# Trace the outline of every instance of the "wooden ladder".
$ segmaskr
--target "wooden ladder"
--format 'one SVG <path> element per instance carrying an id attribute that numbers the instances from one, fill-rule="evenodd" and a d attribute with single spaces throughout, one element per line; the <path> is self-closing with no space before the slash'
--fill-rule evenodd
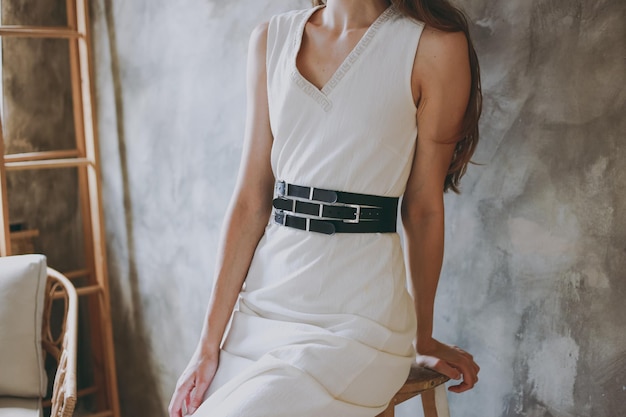
<path id="1" fill-rule="evenodd" d="M 12 26 L 0 26 L 0 37 L 42 38 L 67 40 L 69 44 L 69 60 L 73 106 L 75 138 L 75 149 L 25 153 L 5 155 L 2 119 L 4 115 L 0 113 L 0 256 L 11 256 L 11 242 L 17 237 L 10 230 L 8 202 L 7 173 L 12 171 L 71 168 L 76 168 L 78 175 L 78 192 L 85 246 L 85 269 L 65 272 L 64 275 L 73 280 L 80 279 L 88 284 L 77 287 L 77 294 L 86 298 L 89 329 L 89 335 L 78 335 L 81 339 L 89 338 L 94 385 L 79 389 L 78 397 L 94 396 L 95 411 L 90 417 L 120 417 L 118 393 L 115 366 L 106 260 L 103 218 L 102 213 L 98 147 L 95 116 L 90 32 L 87 0 L 66 0 L 68 27 Z M 19 193 L 21 190 L 11 190 L 10 193 Z"/>

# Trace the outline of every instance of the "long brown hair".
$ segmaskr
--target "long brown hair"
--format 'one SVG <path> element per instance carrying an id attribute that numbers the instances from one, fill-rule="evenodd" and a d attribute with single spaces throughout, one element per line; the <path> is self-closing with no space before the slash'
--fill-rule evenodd
<path id="1" fill-rule="evenodd" d="M 482 109 L 482 97 L 479 62 L 470 36 L 467 18 L 461 10 L 455 7 L 447 0 L 389 0 L 397 9 L 405 15 L 422 22 L 436 29 L 448 32 L 463 32 L 467 38 L 471 77 L 471 86 L 469 99 L 460 134 L 444 184 L 444 191 L 451 190 L 459 194 L 459 181 L 465 173 L 468 165 L 475 150 L 479 139 L 479 130 L 478 123 Z M 326 0 L 312 0 L 313 6 L 325 5 Z"/>

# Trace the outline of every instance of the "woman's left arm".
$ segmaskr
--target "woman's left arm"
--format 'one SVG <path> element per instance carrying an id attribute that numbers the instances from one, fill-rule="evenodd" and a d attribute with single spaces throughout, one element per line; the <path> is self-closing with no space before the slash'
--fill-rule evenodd
<path id="1" fill-rule="evenodd" d="M 479 368 L 470 354 L 457 347 L 442 343 L 433 338 L 433 321 L 434 301 L 443 259 L 444 243 L 444 217 L 443 186 L 462 127 L 462 123 L 468 102 L 471 80 L 467 41 L 462 32 L 448 33 L 426 27 L 416 55 L 413 71 L 413 92 L 418 104 L 417 118 L 418 138 L 412 168 L 402 202 L 401 212 L 404 229 L 409 273 L 411 278 L 418 322 L 417 341 L 418 364 L 435 370 L 453 379 L 463 379 L 461 383 L 450 388 L 454 392 L 462 392 L 472 388 L 476 382 Z"/>

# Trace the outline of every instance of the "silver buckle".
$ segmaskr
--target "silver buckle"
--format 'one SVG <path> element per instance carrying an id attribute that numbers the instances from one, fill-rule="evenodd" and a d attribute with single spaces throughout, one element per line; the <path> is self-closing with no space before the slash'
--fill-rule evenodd
<path id="1" fill-rule="evenodd" d="M 287 216 L 285 212 L 282 210 L 277 210 L 274 216 L 274 221 L 278 224 L 284 226 L 286 226 L 286 220 Z M 276 221 L 276 219 L 277 215 L 280 220 L 281 221 Z"/>
<path id="2" fill-rule="evenodd" d="M 287 185 L 285 181 L 278 181 L 275 183 L 275 187 L 276 195 L 282 197 L 286 195 L 286 189 Z"/>
<path id="3" fill-rule="evenodd" d="M 343 222 L 346 223 L 359 223 L 360 221 L 360 217 L 361 207 L 360 205 L 346 204 L 345 205 L 345 206 L 355 208 L 355 219 L 344 219 Z"/>

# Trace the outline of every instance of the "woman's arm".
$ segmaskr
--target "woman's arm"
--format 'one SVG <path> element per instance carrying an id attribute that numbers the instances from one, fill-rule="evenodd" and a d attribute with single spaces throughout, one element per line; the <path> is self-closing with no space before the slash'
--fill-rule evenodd
<path id="1" fill-rule="evenodd" d="M 270 164 L 270 155 L 273 138 L 270 130 L 266 80 L 266 59 L 267 23 L 256 28 L 250 38 L 247 74 L 247 111 L 244 146 L 237 182 L 224 222 L 217 259 L 215 279 L 199 344 L 188 366 L 179 379 L 169 407 L 170 417 L 182 417 L 182 407 L 185 402 L 191 415 L 199 406 L 217 370 L 220 344 L 248 270 L 256 247 L 263 234 L 270 216 L 274 179 Z"/>
<path id="2" fill-rule="evenodd" d="M 469 97 L 471 79 L 466 38 L 462 32 L 451 33 L 425 28 L 417 53 L 413 71 L 413 91 L 418 103 L 417 119 L 418 129 L 418 139 L 411 173 L 408 180 L 401 208 L 402 221 L 404 226 L 409 272 L 412 284 L 418 321 L 417 344 L 418 362 L 454 379 L 459 379 L 462 373 L 463 383 L 452 387 L 450 391 L 461 392 L 473 387 L 477 380 L 478 368 L 471 355 L 456 347 L 446 345 L 432 338 L 434 301 L 443 259 L 444 241 L 444 214 L 443 191 L 444 182 L 460 132 Z"/>

